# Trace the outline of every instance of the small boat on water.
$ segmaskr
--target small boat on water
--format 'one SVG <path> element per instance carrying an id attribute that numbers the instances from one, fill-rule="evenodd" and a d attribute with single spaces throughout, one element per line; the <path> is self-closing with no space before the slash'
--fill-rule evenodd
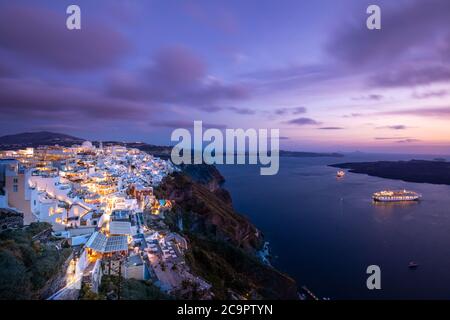
<path id="1" fill-rule="evenodd" d="M 408 268 L 412 269 L 415 269 L 419 266 L 416 262 L 412 261 L 410 263 L 409 261 Z"/>
<path id="2" fill-rule="evenodd" d="M 341 170 L 337 171 L 336 177 L 337 176 L 339 178 L 341 178 L 345 176 L 345 171 Z"/>
<path id="3" fill-rule="evenodd" d="M 385 202 L 392 202 L 411 201 L 415 201 L 420 200 L 421 196 L 422 195 L 413 191 L 403 190 L 385 190 L 378 192 L 374 193 L 372 197 L 374 201 Z"/>

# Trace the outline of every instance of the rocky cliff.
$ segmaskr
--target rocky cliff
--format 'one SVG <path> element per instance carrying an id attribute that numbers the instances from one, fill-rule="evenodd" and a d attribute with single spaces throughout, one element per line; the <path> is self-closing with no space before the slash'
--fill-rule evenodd
<path id="1" fill-rule="evenodd" d="M 225 179 L 215 167 L 207 165 L 189 165 L 182 167 L 182 171 L 167 177 L 156 191 L 157 196 L 175 200 L 176 204 L 173 211 L 167 218 L 167 222 L 189 239 L 191 248 L 187 255 L 187 260 L 192 269 L 212 284 L 217 298 L 226 299 L 236 294 L 244 298 L 297 299 L 297 287 L 295 281 L 288 276 L 261 262 L 257 257 L 257 251 L 261 249 L 264 242 L 261 232 L 246 218 L 234 210 L 229 193 L 221 187 Z M 180 218 L 182 220 L 183 230 L 178 230 Z"/>
<path id="2" fill-rule="evenodd" d="M 185 224 L 190 230 L 207 235 L 216 239 L 230 242 L 234 245 L 247 251 L 251 252 L 260 248 L 263 243 L 262 235 L 255 226 L 247 219 L 234 211 L 229 193 L 220 187 L 224 180 L 220 173 L 214 167 L 203 165 L 195 166 L 194 165 L 183 168 L 183 173 L 176 173 L 166 179 L 159 189 L 157 190 L 158 196 L 175 200 L 179 212 L 189 213 L 189 215 L 184 217 Z"/>

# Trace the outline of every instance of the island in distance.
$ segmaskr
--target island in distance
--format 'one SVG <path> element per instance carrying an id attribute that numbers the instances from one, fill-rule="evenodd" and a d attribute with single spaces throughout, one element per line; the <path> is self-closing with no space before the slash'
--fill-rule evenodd
<path id="1" fill-rule="evenodd" d="M 377 177 L 399 180 L 402 180 L 408 182 L 425 183 L 450 185 L 450 162 L 446 162 L 445 159 L 433 160 L 435 161 L 425 160 L 395 161 L 360 162 L 333 164 L 329 166 L 344 169 L 349 169 L 349 172 L 356 173 L 361 173 Z"/>
<path id="2" fill-rule="evenodd" d="M 332 157 L 344 157 L 344 155 L 340 153 L 326 153 L 308 152 L 294 151 L 280 150 L 280 156 L 283 157 Z"/>

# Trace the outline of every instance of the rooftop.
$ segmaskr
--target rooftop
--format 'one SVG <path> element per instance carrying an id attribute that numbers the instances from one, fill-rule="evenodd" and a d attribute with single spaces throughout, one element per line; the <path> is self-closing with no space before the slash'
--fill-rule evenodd
<path id="1" fill-rule="evenodd" d="M 111 221 L 109 225 L 109 230 L 110 234 L 115 235 L 131 235 L 131 224 L 130 222 L 122 221 Z"/>
<path id="2" fill-rule="evenodd" d="M 86 243 L 86 247 L 98 252 L 103 253 L 109 253 L 123 251 L 127 251 L 128 247 L 127 236 L 120 235 L 118 236 L 112 236 L 108 237 L 103 234 L 98 232 L 94 232 Z"/>

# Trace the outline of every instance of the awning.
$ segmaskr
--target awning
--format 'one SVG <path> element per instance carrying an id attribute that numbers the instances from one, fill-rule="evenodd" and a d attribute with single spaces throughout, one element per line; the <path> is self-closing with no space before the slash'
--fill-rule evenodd
<path id="1" fill-rule="evenodd" d="M 98 252 L 103 253 L 110 253 L 122 251 L 128 251 L 128 239 L 126 235 L 112 236 L 108 237 L 102 233 L 94 232 L 86 243 L 86 247 Z"/>

